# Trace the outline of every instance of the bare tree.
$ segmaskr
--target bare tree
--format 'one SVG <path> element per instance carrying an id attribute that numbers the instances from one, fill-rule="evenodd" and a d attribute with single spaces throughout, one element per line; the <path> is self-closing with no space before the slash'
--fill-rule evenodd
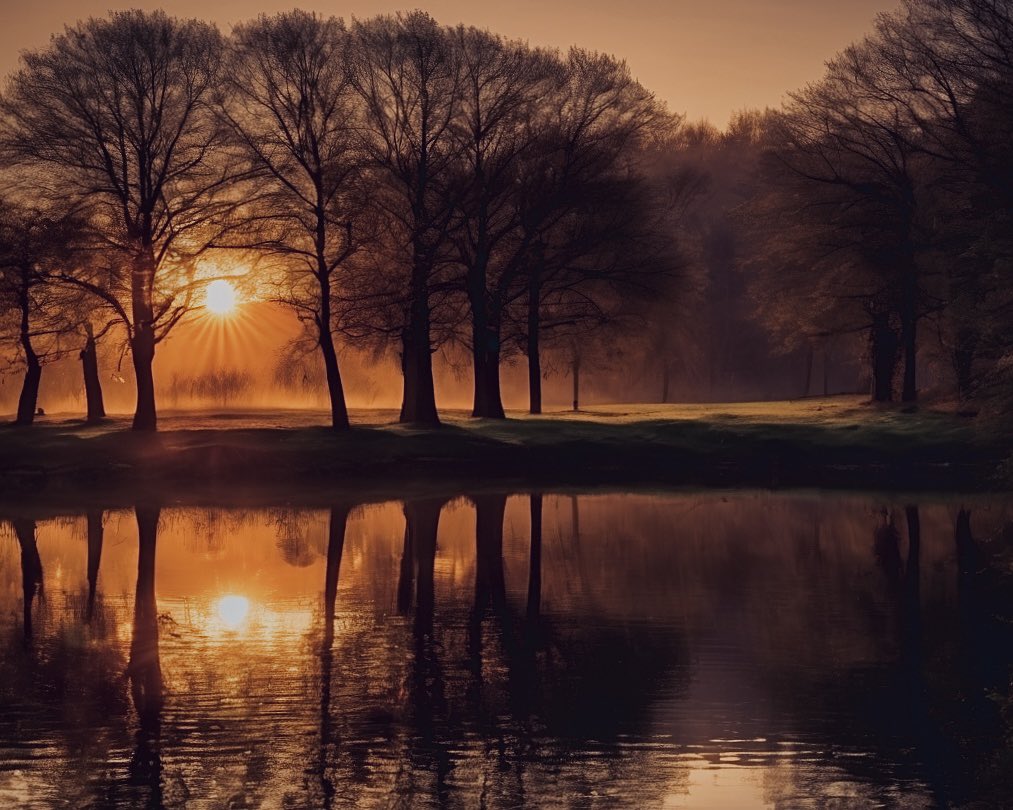
<path id="1" fill-rule="evenodd" d="M 470 346 L 473 359 L 474 383 L 473 417 L 504 418 L 499 381 L 503 320 L 506 307 L 519 296 L 518 283 L 525 251 L 518 247 L 520 224 L 515 196 L 521 161 L 537 147 L 544 106 L 562 68 L 554 57 L 473 28 L 458 27 L 451 38 L 460 55 L 462 76 L 460 113 L 453 128 L 459 159 L 459 181 L 461 188 L 453 236 L 471 316 Z"/>
<path id="2" fill-rule="evenodd" d="M 18 170 L 24 189 L 76 207 L 86 215 L 109 259 L 104 274 L 66 277 L 109 303 L 127 330 L 137 385 L 137 404 L 133 425 L 136 430 L 155 430 L 156 414 L 152 364 L 156 346 L 188 312 L 199 283 L 196 261 L 215 237 L 212 229 L 235 204 L 227 195 L 230 172 L 217 162 L 221 137 L 211 99 L 220 77 L 221 37 L 213 27 L 197 20 L 181 21 L 157 12 L 128 11 L 82 22 L 55 36 L 47 48 L 26 53 L 1 102 L 3 151 Z"/>
<path id="3" fill-rule="evenodd" d="M 604 320 L 617 292 L 625 286 L 627 292 L 640 288 L 649 276 L 661 277 L 673 270 L 662 233 L 657 229 L 659 208 L 649 203 L 638 158 L 642 145 L 676 125 L 647 90 L 633 79 L 626 64 L 604 55 L 572 49 L 536 125 L 541 132 L 537 148 L 528 153 L 519 174 L 515 203 L 520 228 L 515 265 L 519 268 L 525 317 L 511 314 L 528 360 L 531 412 L 541 412 L 540 338 L 548 323 L 567 330 L 581 320 L 587 323 Z"/>
<path id="4" fill-rule="evenodd" d="M 81 360 L 86 404 L 86 422 L 93 424 L 102 421 L 106 416 L 99 366 L 99 343 L 115 326 L 117 322 L 113 317 L 95 317 L 103 314 L 100 309 L 97 313 L 90 308 L 92 302 L 87 299 L 80 304 L 82 310 L 78 330 L 83 336 L 84 342 L 79 354 Z"/>
<path id="5" fill-rule="evenodd" d="M 770 300 L 790 317 L 808 317 L 805 309 L 787 312 L 799 295 L 811 293 L 810 302 L 832 309 L 846 320 L 837 326 L 827 321 L 807 336 L 812 339 L 843 331 L 869 331 L 874 400 L 892 400 L 892 381 L 898 350 L 904 357 L 902 400 L 910 403 L 916 399 L 917 325 L 932 305 L 926 290 L 926 267 L 923 257 L 931 237 L 931 226 L 924 213 L 924 168 L 901 106 L 875 84 L 880 69 L 876 52 L 868 42 L 852 47 L 830 63 L 824 80 L 793 95 L 793 104 L 772 123 L 767 197 L 757 205 L 768 213 L 757 218 L 771 248 L 784 256 L 783 271 L 770 264 L 771 272 L 783 276 L 771 289 L 794 289 L 797 295 L 778 299 L 776 291 Z"/>
<path id="6" fill-rule="evenodd" d="M 1013 256 L 1013 148 L 1013 10 L 1009 3 L 986 0 L 906 0 L 896 12 L 878 18 L 874 41 L 880 69 L 871 78 L 882 95 L 892 98 L 903 112 L 909 128 L 917 135 L 913 144 L 932 165 L 932 215 L 937 223 L 933 259 L 942 282 L 938 290 L 938 334 L 951 363 L 959 397 L 968 400 L 991 374 L 987 369 L 1008 366 L 1013 329 L 1013 301 L 1004 269 Z"/>
<path id="7" fill-rule="evenodd" d="M 44 363 L 57 359 L 66 353 L 75 324 L 77 303 L 67 290 L 53 280 L 53 267 L 65 259 L 73 228 L 67 221 L 54 221 L 38 210 L 21 209 L 7 202 L 0 204 L 0 341 L 14 346 L 25 368 L 16 417 L 16 425 L 32 425 L 36 413 Z"/>
<path id="8" fill-rule="evenodd" d="M 236 236 L 244 244 L 277 257 L 280 269 L 275 298 L 295 311 L 311 331 L 323 358 L 334 429 L 347 429 L 349 423 L 334 337 L 337 317 L 333 299 L 367 235 L 372 219 L 366 211 L 361 144 L 361 103 L 350 84 L 347 68 L 348 33 L 340 20 L 295 11 L 241 25 L 234 30 L 222 110 L 249 171 L 251 193 L 244 208 L 249 233 Z"/>
<path id="9" fill-rule="evenodd" d="M 390 282 L 376 293 L 388 321 L 380 327 L 399 333 L 404 387 L 400 421 L 434 426 L 439 424 L 432 370 L 433 314 L 448 291 L 449 234 L 454 210 L 452 175 L 458 147 L 451 131 L 460 110 L 462 74 L 459 54 L 446 30 L 421 11 L 390 17 L 379 17 L 353 25 L 354 53 L 351 62 L 351 80 L 365 107 L 364 147 L 370 164 L 373 199 L 379 208 L 390 239 L 378 259 L 386 266 Z"/>

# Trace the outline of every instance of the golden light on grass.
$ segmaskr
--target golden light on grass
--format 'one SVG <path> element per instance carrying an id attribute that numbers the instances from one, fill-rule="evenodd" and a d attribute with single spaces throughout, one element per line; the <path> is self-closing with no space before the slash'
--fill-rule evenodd
<path id="1" fill-rule="evenodd" d="M 205 305 L 208 310 L 215 315 L 224 316 L 232 314 L 235 310 L 237 305 L 237 293 L 235 288 L 229 281 L 222 279 L 216 279 L 207 285 L 205 293 Z"/>
<path id="2" fill-rule="evenodd" d="M 244 623 L 249 613 L 250 603 L 247 597 L 236 595 L 227 595 L 222 597 L 217 601 L 216 608 L 217 616 L 225 627 L 231 630 L 237 629 Z"/>

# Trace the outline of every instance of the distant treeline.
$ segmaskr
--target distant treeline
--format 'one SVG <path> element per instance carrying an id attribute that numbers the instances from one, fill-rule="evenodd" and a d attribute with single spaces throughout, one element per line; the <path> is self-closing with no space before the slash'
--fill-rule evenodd
<path id="1" fill-rule="evenodd" d="M 578 402 L 580 372 L 611 367 L 630 378 L 654 375 L 663 401 L 688 387 L 728 396 L 738 379 L 773 373 L 780 352 L 798 369 L 799 393 L 811 393 L 817 356 L 826 392 L 831 374 L 859 362 L 874 400 L 914 402 L 926 369 L 937 387 L 967 401 L 1011 389 L 1010 213 L 1013 195 L 1013 5 L 992 0 L 927 0 L 879 18 L 874 35 L 830 61 L 825 78 L 793 95 L 783 110 L 738 114 L 726 132 L 688 123 L 666 111 L 618 59 L 582 50 L 546 51 L 473 28 L 440 26 L 422 11 L 345 23 L 297 11 L 238 24 L 227 37 L 205 22 L 131 10 L 78 23 L 24 58 L 0 97 L 0 166 L 6 190 L 0 221 L 0 336 L 9 360 L 25 370 L 17 420 L 32 422 L 43 364 L 78 351 L 84 365 L 90 419 L 102 416 L 96 349 L 102 340 L 118 340 L 131 354 L 137 389 L 136 429 L 155 429 L 154 348 L 200 307 L 205 284 L 225 274 L 251 297 L 281 303 L 297 313 L 323 370 L 335 428 L 349 425 L 338 351 L 345 345 L 397 357 L 403 377 L 402 421 L 438 425 L 432 354 L 450 346 L 468 351 L 474 387 L 473 415 L 503 417 L 500 363 L 516 356 L 527 362 L 530 411 L 540 413 L 544 352 L 564 358 Z"/>

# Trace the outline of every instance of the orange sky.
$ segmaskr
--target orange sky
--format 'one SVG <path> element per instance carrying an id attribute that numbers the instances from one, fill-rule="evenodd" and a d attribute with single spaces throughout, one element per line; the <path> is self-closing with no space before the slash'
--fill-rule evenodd
<path id="1" fill-rule="evenodd" d="M 446 24 L 466 22 L 541 45 L 564 47 L 576 44 L 625 57 L 637 77 L 676 111 L 724 125 L 732 111 L 748 107 L 777 106 L 785 92 L 819 76 L 826 58 L 869 31 L 875 14 L 895 7 L 896 0 L 622 0 L 497 0 L 493 3 L 462 0 L 432 0 L 418 4 Z M 109 8 L 160 7 L 180 16 L 205 16 L 223 26 L 262 13 L 299 6 L 324 13 L 359 17 L 411 7 L 411 3 L 376 0 L 293 0 L 278 2 L 271 0 L 177 0 L 118 2 L 107 0 L 0 0 L 0 70 L 5 74 L 15 67 L 20 49 L 39 47 L 68 20 L 105 13 Z"/>

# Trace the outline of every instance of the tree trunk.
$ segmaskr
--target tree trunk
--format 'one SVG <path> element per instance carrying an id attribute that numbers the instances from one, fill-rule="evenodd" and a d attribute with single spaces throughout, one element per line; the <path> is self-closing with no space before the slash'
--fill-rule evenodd
<path id="1" fill-rule="evenodd" d="M 33 424 L 36 412 L 42 373 L 42 367 L 34 353 L 27 357 L 27 366 L 19 399 L 16 420 L 17 425 L 27 426 Z"/>
<path id="2" fill-rule="evenodd" d="M 131 286 L 133 329 L 131 347 L 137 393 L 137 400 L 133 423 L 133 431 L 156 431 L 157 425 L 153 372 L 152 368 L 155 352 L 154 314 L 152 299 L 154 285 L 155 265 L 154 253 L 150 244 L 142 244 L 135 258 L 131 272 Z"/>
<path id="3" fill-rule="evenodd" d="M 18 294 L 20 317 L 19 340 L 24 357 L 26 366 L 22 389 L 20 394 L 15 424 L 25 426 L 32 425 L 36 413 L 42 370 L 41 363 L 32 344 L 31 322 L 32 308 L 30 296 L 31 284 L 27 268 L 21 267 L 21 284 Z"/>
<path id="4" fill-rule="evenodd" d="M 822 387 L 823 395 L 825 398 L 829 393 L 829 376 L 830 352 L 825 346 L 823 352 Z"/>
<path id="5" fill-rule="evenodd" d="M 500 352 L 498 327 L 489 322 L 482 328 L 473 328 L 473 341 L 474 395 L 472 417 L 505 419 L 500 386 Z"/>
<path id="6" fill-rule="evenodd" d="M 86 421 L 90 423 L 95 423 L 105 418 L 106 414 L 105 410 L 98 366 L 97 345 L 94 337 L 90 333 L 86 339 L 84 348 L 80 354 L 82 366 L 87 408 Z"/>
<path id="7" fill-rule="evenodd" d="M 497 301 L 490 302 L 486 287 L 487 282 L 486 265 L 484 258 L 480 255 L 475 260 L 473 269 L 469 271 L 467 281 L 468 295 L 472 316 L 472 343 L 474 390 L 472 417 L 501 419 L 505 418 L 500 388 L 500 315 Z"/>
<path id="8" fill-rule="evenodd" d="M 873 384 L 872 397 L 875 402 L 893 402 L 893 382 L 896 370 L 898 346 L 898 338 L 890 322 L 889 313 L 881 312 L 873 314 L 873 323 L 870 335 L 870 350 Z"/>
<path id="9" fill-rule="evenodd" d="M 500 376 L 500 362 L 501 356 L 499 342 L 499 331 L 496 327 L 494 333 L 491 328 L 488 337 L 489 343 L 486 349 L 484 360 L 485 371 L 484 375 L 486 391 L 484 398 L 485 410 L 481 415 L 487 418 L 498 419 L 506 419 L 502 399 Z"/>
<path id="10" fill-rule="evenodd" d="M 338 360 L 332 332 L 331 296 L 330 279 L 325 258 L 321 252 L 318 258 L 317 278 L 320 288 L 320 310 L 317 321 L 318 333 L 318 342 L 323 358 L 332 417 L 332 427 L 336 430 L 347 430 L 349 426 L 348 414 Z M 322 217 L 318 229 L 318 245 L 322 245 L 324 237 L 324 221 Z"/>
<path id="11" fill-rule="evenodd" d="M 88 510 L 87 515 L 87 572 L 88 592 L 86 610 L 86 621 L 91 622 L 93 617 L 97 586 L 97 581 L 101 558 L 104 537 L 103 514 L 101 510 Z"/>
<path id="12" fill-rule="evenodd" d="M 143 330 L 138 326 L 131 344 L 137 391 L 137 398 L 132 427 L 135 431 L 154 432 L 157 428 L 157 421 L 152 367 L 155 349 L 153 332 L 147 326 Z"/>
<path id="13" fill-rule="evenodd" d="M 572 410 L 575 412 L 579 411 L 579 397 L 580 375 L 580 367 L 581 365 L 579 356 L 575 355 L 572 361 L 572 381 L 573 393 Z"/>
<path id="14" fill-rule="evenodd" d="M 541 604 L 542 529 L 542 495 L 532 493 L 530 497 L 530 536 L 529 559 L 529 574 L 527 600 L 527 615 L 529 619 L 539 616 Z"/>
<path id="15" fill-rule="evenodd" d="M 814 350 L 811 344 L 808 344 L 806 351 L 806 367 L 804 388 L 802 397 L 808 397 L 811 389 L 814 364 Z"/>
<path id="16" fill-rule="evenodd" d="M 432 367 L 431 327 L 428 294 L 428 285 L 425 273 L 416 268 L 413 281 L 408 323 L 402 334 L 402 366 L 404 381 L 403 398 L 399 422 L 438 428 L 440 423 L 435 401 L 435 392 Z"/>
<path id="17" fill-rule="evenodd" d="M 956 380 L 958 398 L 963 402 L 972 398 L 974 393 L 974 363 L 977 353 L 977 334 L 974 330 L 965 328 L 958 328 L 952 358 Z"/>
<path id="18" fill-rule="evenodd" d="M 332 427 L 336 430 L 346 430 L 350 427 L 347 409 L 336 351 L 330 330 L 321 323 L 319 333 L 320 347 L 324 362 L 332 420 Z"/>
<path id="19" fill-rule="evenodd" d="M 904 274 L 901 307 L 901 335 L 904 363 L 902 394 L 901 398 L 903 403 L 914 403 L 917 399 L 917 383 L 916 378 L 917 358 L 918 280 L 917 269 L 912 259 Z"/>
<path id="20" fill-rule="evenodd" d="M 917 400 L 916 367 L 917 365 L 917 343 L 916 336 L 917 320 L 913 318 L 904 330 L 903 346 L 904 356 L 904 369 L 902 395 L 902 402 L 912 403 Z"/>
<path id="21" fill-rule="evenodd" d="M 538 273 L 532 270 L 529 286 L 527 322 L 527 348 L 529 391 L 529 413 L 534 414 L 542 414 L 542 374 L 540 360 L 540 291 L 538 277 Z"/>

